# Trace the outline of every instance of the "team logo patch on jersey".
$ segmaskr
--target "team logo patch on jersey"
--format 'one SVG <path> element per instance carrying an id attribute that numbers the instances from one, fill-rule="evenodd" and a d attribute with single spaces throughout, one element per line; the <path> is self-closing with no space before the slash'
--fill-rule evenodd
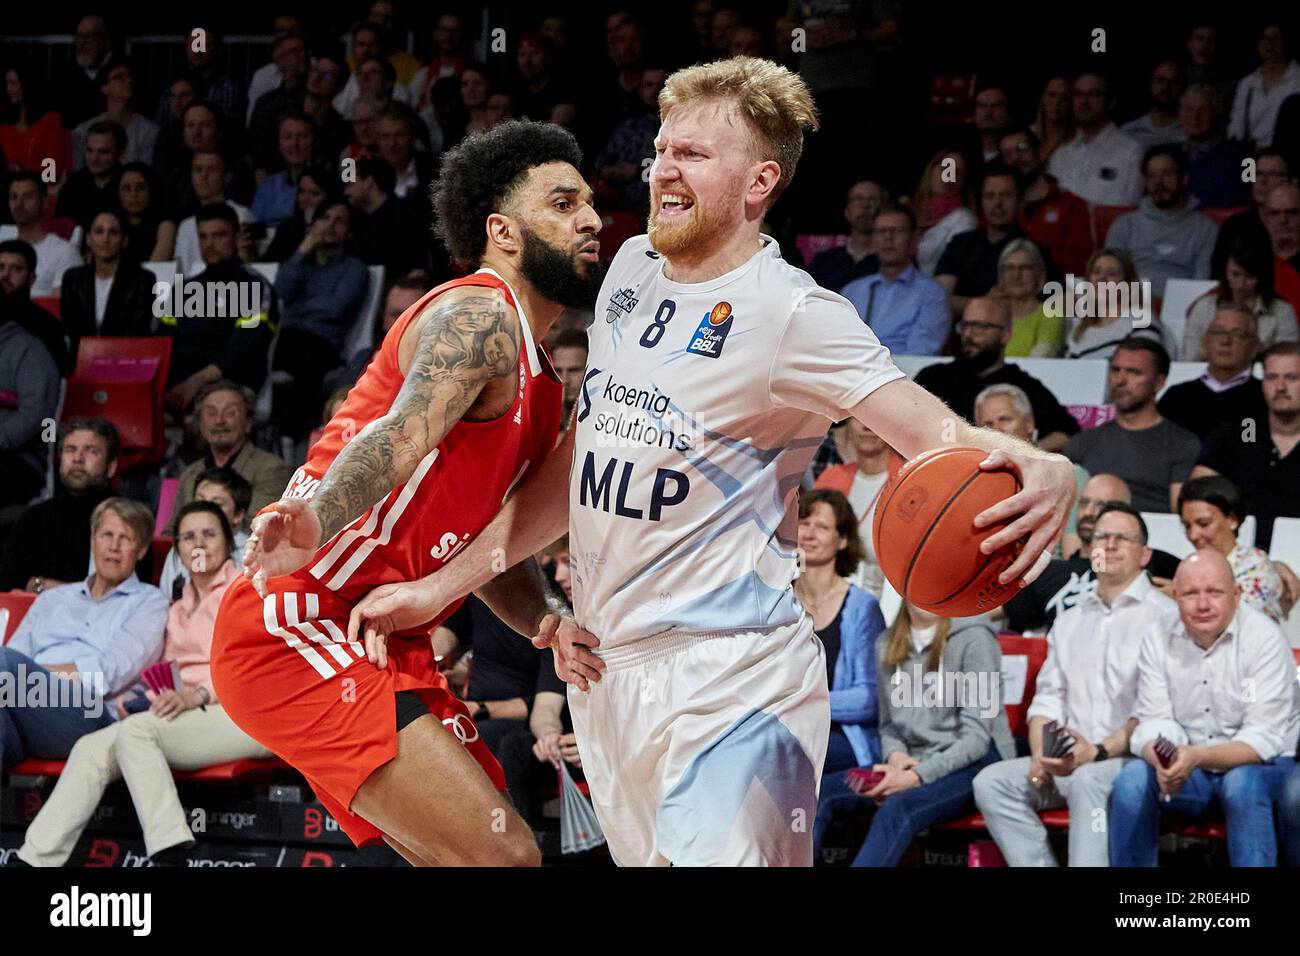
<path id="1" fill-rule="evenodd" d="M 605 318 L 606 322 L 611 324 L 617 321 L 624 315 L 629 314 L 634 310 L 639 301 L 635 298 L 636 289 L 630 288 L 621 288 L 612 295 L 607 306 Z"/>
<path id="2" fill-rule="evenodd" d="M 730 303 L 724 301 L 716 304 L 710 312 L 703 317 L 693 335 L 691 343 L 687 348 L 687 352 L 714 358 L 720 357 L 724 343 L 732 327 L 734 318 Z"/>

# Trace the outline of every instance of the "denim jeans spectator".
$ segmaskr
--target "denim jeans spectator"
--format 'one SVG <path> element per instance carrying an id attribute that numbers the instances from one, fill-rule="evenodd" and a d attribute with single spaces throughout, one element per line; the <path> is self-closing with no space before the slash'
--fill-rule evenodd
<path id="1" fill-rule="evenodd" d="M 1296 761 L 1291 757 L 1279 757 L 1268 763 L 1241 765 L 1223 774 L 1194 770 L 1179 792 L 1166 802 L 1161 799 L 1154 768 L 1144 760 L 1134 760 L 1117 776 L 1112 791 L 1109 818 L 1110 864 L 1116 867 L 1155 867 L 1158 863 L 1159 818 L 1166 812 L 1202 819 L 1220 814 L 1226 819 L 1229 860 L 1233 867 L 1276 866 L 1277 842 L 1272 809 L 1279 801 Z"/>
<path id="2" fill-rule="evenodd" d="M 1286 782 L 1282 797 L 1279 815 L 1283 832 L 1283 839 L 1288 865 L 1300 868 L 1300 767 L 1292 770 Z"/>
<path id="3" fill-rule="evenodd" d="M 109 725 L 113 720 L 102 698 L 82 707 L 79 694 L 70 696 L 74 703 L 69 706 L 51 706 L 50 692 L 59 688 L 52 682 L 69 679 L 58 677 L 20 652 L 0 646 L 0 682 L 7 683 L 17 699 L 8 701 L 9 688 L 0 699 L 0 767 L 7 769 L 30 757 L 49 759 L 66 759 L 72 747 L 80 737 Z M 42 706 L 17 706 L 24 696 L 32 693 L 33 675 L 38 675 L 48 692 Z"/>

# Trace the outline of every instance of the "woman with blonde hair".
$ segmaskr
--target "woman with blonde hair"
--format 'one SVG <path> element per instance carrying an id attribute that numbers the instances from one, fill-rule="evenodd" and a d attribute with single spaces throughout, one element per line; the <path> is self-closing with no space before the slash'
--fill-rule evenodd
<path id="1" fill-rule="evenodd" d="M 1300 335 L 1294 308 L 1275 293 L 1273 253 L 1268 243 L 1246 234 L 1233 243 L 1220 274 L 1215 276 L 1218 286 L 1194 300 L 1188 308 L 1180 356 L 1183 361 L 1204 361 L 1206 357 L 1204 342 L 1205 335 L 1220 306 L 1231 305 L 1256 317 L 1258 348 L 1261 352 L 1279 341 L 1296 340 Z"/>
<path id="2" fill-rule="evenodd" d="M 1048 78 L 1039 97 L 1035 119 L 1030 128 L 1040 141 L 1040 159 L 1044 168 L 1055 149 L 1073 139 L 1075 132 L 1072 116 L 1071 103 L 1072 92 L 1069 78 L 1063 75 Z"/>
<path id="3" fill-rule="evenodd" d="M 921 271 L 932 277 L 945 247 L 955 234 L 976 229 L 978 220 L 972 208 L 965 160 L 959 151 L 945 148 L 936 153 L 926 165 L 913 197 L 912 208 L 917 220 L 915 259 Z"/>
<path id="4" fill-rule="evenodd" d="M 1063 350 L 1064 332 L 1064 317 L 1047 315 L 1043 298 L 1047 274 L 1046 264 L 1036 244 L 1029 239 L 1015 238 L 1005 246 L 998 258 L 998 283 L 990 294 L 1007 302 L 1012 318 L 1012 334 L 1005 351 L 1008 357 L 1058 357 Z"/>
<path id="5" fill-rule="evenodd" d="M 1087 282 L 1091 284 L 1093 294 L 1090 298 L 1076 296 L 1075 290 L 1065 289 L 1066 295 L 1074 295 L 1079 306 L 1074 317 L 1069 319 L 1065 339 L 1066 357 L 1109 360 L 1119 343 L 1130 336 L 1145 336 L 1161 341 L 1163 337 L 1159 327 L 1151 317 L 1133 314 L 1141 304 L 1131 301 L 1128 309 L 1118 308 L 1115 296 L 1110 295 L 1108 289 L 1124 282 L 1130 290 L 1137 289 L 1138 273 L 1130 255 L 1122 249 L 1103 247 L 1093 252 L 1087 263 Z"/>

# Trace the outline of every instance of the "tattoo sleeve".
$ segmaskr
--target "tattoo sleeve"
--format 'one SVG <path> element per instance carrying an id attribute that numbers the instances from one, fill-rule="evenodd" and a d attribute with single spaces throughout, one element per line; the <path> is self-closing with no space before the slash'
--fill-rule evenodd
<path id="1" fill-rule="evenodd" d="M 501 297 L 488 292 L 460 297 L 435 307 L 426 315 L 406 378 L 389 412 L 357 433 L 332 462 L 311 500 L 322 528 L 322 542 L 327 541 L 394 488 L 405 482 L 425 457 L 432 452 L 474 402 L 490 379 L 514 375 L 520 350 L 518 325 Z"/>

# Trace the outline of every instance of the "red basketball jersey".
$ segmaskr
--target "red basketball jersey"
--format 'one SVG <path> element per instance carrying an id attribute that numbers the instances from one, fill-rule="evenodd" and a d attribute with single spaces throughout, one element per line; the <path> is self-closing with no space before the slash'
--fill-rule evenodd
<path id="1" fill-rule="evenodd" d="M 398 363 L 398 345 L 409 324 L 441 293 L 456 286 L 480 286 L 498 291 L 519 313 L 522 341 L 518 366 L 518 390 L 511 408 L 500 417 L 489 422 L 458 422 L 408 479 L 323 545 L 298 575 L 307 574 L 351 604 L 381 584 L 418 579 L 447 563 L 491 521 L 512 489 L 555 447 L 560 423 L 563 387 L 547 356 L 533 339 L 529 325 L 508 284 L 493 271 L 484 269 L 438 286 L 409 308 L 388 332 L 377 354 L 327 425 L 287 487 L 285 497 L 311 497 L 329 467 L 352 436 L 389 411 L 404 379 Z M 398 636 L 422 634 L 456 608 L 453 604 L 435 619 Z"/>

